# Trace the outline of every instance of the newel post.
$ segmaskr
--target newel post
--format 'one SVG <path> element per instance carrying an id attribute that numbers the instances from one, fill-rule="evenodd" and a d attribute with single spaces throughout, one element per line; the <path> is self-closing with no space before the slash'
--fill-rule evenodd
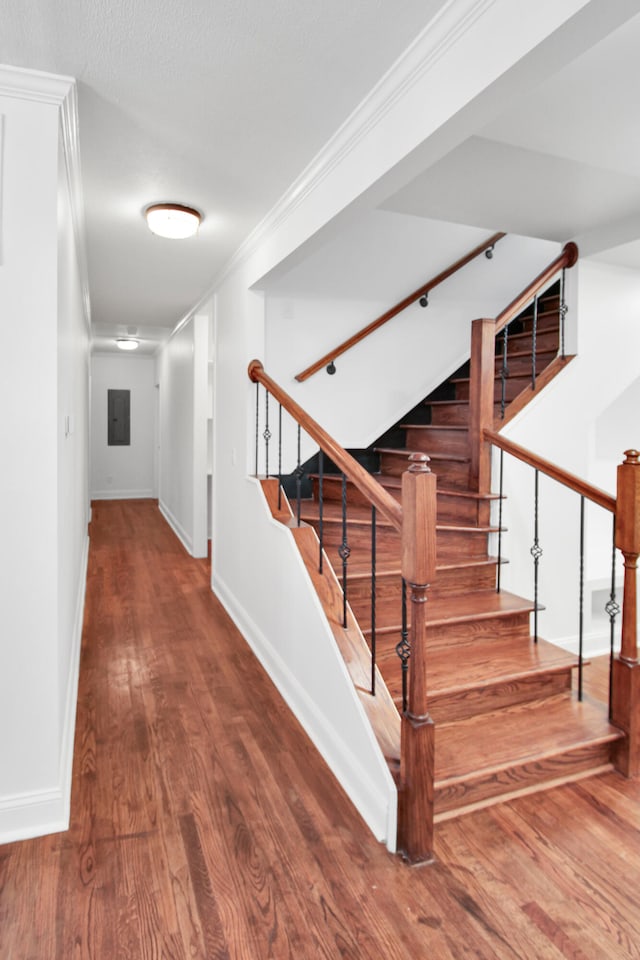
<path id="1" fill-rule="evenodd" d="M 627 737 L 619 750 L 616 765 L 625 776 L 637 776 L 640 771 L 640 665 L 638 659 L 637 626 L 637 564 L 640 553 L 640 452 L 628 449 L 625 453 L 625 460 L 618 468 L 615 543 L 624 556 L 624 577 L 621 649 L 613 664 L 612 717 L 613 723 L 625 730 Z"/>
<path id="2" fill-rule="evenodd" d="M 433 846 L 434 758 L 434 725 L 428 711 L 426 655 L 427 632 L 426 619 L 427 589 L 435 574 L 436 562 L 436 478 L 427 465 L 428 457 L 424 454 L 411 454 L 409 468 L 402 476 L 402 574 L 410 589 L 411 630 L 410 635 L 411 652 L 407 712 L 402 716 L 401 739 L 401 785 L 399 795 L 398 846 L 408 861 L 417 862 L 431 859 Z"/>
<path id="3" fill-rule="evenodd" d="M 470 426 L 469 430 L 471 463 L 470 468 L 471 487 L 479 493 L 488 493 L 491 488 L 491 448 L 488 442 L 484 440 L 484 429 L 493 429 L 494 423 L 495 342 L 495 321 L 491 319 L 476 319 L 472 324 L 469 394 L 470 406 Z"/>

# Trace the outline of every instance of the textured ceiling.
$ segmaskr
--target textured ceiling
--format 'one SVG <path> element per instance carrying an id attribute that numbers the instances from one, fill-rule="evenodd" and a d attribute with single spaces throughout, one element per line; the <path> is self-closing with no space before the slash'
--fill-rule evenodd
<path id="1" fill-rule="evenodd" d="M 219 269 L 310 160 L 441 6 L 442 0 L 340 0 L 180 0 L 113 0 L 109 3 L 80 0 L 3 0 L 0 33 L 0 63 L 73 76 L 78 80 L 81 150 L 87 227 L 89 274 L 93 322 L 97 332 L 136 327 L 153 339 L 165 332 L 201 297 Z M 140 213 L 145 204 L 165 199 L 191 204 L 206 213 L 198 237 L 174 243 L 149 234 Z"/>

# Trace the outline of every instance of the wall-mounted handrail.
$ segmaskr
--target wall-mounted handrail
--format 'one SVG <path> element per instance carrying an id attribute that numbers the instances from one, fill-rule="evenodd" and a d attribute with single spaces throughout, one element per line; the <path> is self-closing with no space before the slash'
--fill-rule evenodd
<path id="1" fill-rule="evenodd" d="M 507 234 L 499 232 L 493 235 L 405 298 L 362 329 L 311 365 L 296 375 L 295 379 L 299 382 L 303 382 L 331 362 L 357 344 L 420 298 L 427 295 L 433 289 L 481 254 L 491 248 Z"/>
<path id="2" fill-rule="evenodd" d="M 574 491 L 594 503 L 615 514 L 616 510 L 616 499 L 602 490 L 592 485 L 548 460 L 543 458 L 492 430 L 484 429 L 484 438 L 494 445 Z"/>
<path id="3" fill-rule="evenodd" d="M 402 509 L 399 503 L 341 446 L 285 391 L 265 373 L 262 363 L 258 360 L 253 360 L 248 366 L 248 374 L 253 383 L 261 383 L 281 404 L 331 459 L 335 464 L 386 518 L 399 532 L 402 527 Z"/>
<path id="4" fill-rule="evenodd" d="M 574 266 L 578 258 L 578 248 L 575 243 L 569 242 L 564 247 L 560 255 L 547 266 L 495 319 L 495 334 L 497 335 L 511 320 L 515 318 L 534 297 L 560 270 Z"/>

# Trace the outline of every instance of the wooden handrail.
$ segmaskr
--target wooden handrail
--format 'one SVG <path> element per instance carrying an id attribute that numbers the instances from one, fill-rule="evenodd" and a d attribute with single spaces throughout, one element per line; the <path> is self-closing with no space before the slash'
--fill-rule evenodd
<path id="1" fill-rule="evenodd" d="M 493 235 L 401 301 L 330 352 L 295 376 L 297 382 L 303 382 L 319 370 L 354 346 L 421 297 L 425 295 L 468 263 L 494 245 L 507 234 L 499 232 Z"/>
<path id="2" fill-rule="evenodd" d="M 602 490 L 590 484 L 571 473 L 550 462 L 492 430 L 485 429 L 483 433 L 484 439 L 520 460 L 526 463 L 612 513 L 616 514 L 616 499 Z"/>
<path id="3" fill-rule="evenodd" d="M 402 509 L 399 503 L 341 446 L 298 404 L 273 380 L 265 372 L 262 363 L 255 358 L 249 365 L 248 372 L 250 379 L 254 382 L 261 383 L 282 405 L 360 491 L 386 518 L 399 532 L 402 528 Z"/>
<path id="4" fill-rule="evenodd" d="M 495 319 L 495 331 L 496 335 L 509 323 L 558 272 L 565 267 L 570 268 L 576 264 L 578 257 L 578 248 L 575 243 L 569 242 L 564 247 L 561 254 L 544 269 Z"/>

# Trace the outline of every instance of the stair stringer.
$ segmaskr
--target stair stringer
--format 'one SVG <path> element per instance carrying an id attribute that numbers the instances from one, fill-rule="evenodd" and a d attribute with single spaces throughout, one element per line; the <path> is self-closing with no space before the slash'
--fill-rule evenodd
<path id="1" fill-rule="evenodd" d="M 397 790 L 387 762 L 374 733 L 365 708 L 352 680 L 291 529 L 273 516 L 259 480 L 248 478 L 244 521 L 252 531 L 252 552 L 242 558 L 243 576 L 256 587 L 241 600 L 214 569 L 212 576 L 213 589 L 310 738 L 378 841 L 385 843 L 390 852 L 395 852 L 397 827 Z"/>

